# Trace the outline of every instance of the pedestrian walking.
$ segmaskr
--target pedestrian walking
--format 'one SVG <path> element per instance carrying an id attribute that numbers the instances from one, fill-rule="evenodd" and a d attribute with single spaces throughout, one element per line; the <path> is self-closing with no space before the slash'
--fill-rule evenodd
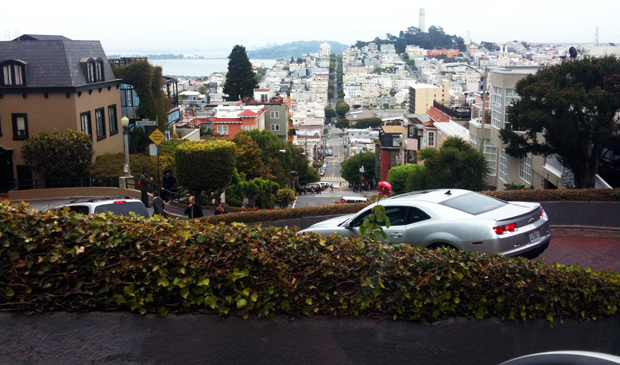
<path id="1" fill-rule="evenodd" d="M 141 200 L 147 208 L 149 207 L 148 192 L 148 187 L 149 179 L 147 178 L 147 174 L 146 170 L 143 170 L 142 174 L 139 179 L 138 184 L 141 191 Z M 152 181 L 152 176 L 151 179 Z"/>
<path id="2" fill-rule="evenodd" d="M 333 190 L 334 188 L 333 184 L 330 184 L 330 192 L 333 193 Z"/>
<path id="3" fill-rule="evenodd" d="M 166 202 L 170 201 L 175 192 L 176 194 L 177 185 L 176 187 L 177 181 L 173 174 L 171 169 L 166 169 L 164 173 L 163 180 L 163 190 L 162 197 Z"/>
<path id="4" fill-rule="evenodd" d="M 152 205 L 153 203 L 154 214 L 160 215 L 161 216 L 165 218 L 169 218 L 165 210 L 165 203 L 163 199 L 160 196 L 159 192 L 155 190 L 153 193 L 154 199 L 153 197 Z"/>
<path id="5" fill-rule="evenodd" d="M 195 201 L 195 197 L 190 195 L 189 200 L 189 205 L 187 209 L 183 212 L 188 216 L 189 219 L 199 218 L 204 216 L 201 206 Z"/>

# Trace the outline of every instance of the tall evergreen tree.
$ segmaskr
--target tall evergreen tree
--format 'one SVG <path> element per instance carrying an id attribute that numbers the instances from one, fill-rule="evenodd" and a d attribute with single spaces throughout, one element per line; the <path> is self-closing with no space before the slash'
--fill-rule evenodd
<path id="1" fill-rule="evenodd" d="M 229 56 L 228 70 L 223 92 L 228 95 L 227 100 L 232 101 L 238 100 L 253 95 L 253 90 L 258 87 L 258 85 L 255 74 L 252 69 L 251 63 L 247 55 L 245 47 L 236 44 Z"/>

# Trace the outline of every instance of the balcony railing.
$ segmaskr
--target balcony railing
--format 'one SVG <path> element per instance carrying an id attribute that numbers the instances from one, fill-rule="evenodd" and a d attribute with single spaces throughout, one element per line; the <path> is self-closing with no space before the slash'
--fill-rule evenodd
<path id="1" fill-rule="evenodd" d="M 459 120 L 469 120 L 471 117 L 471 110 L 469 105 L 454 107 L 447 106 L 434 100 L 434 107 L 435 107 L 447 115 L 452 119 Z"/>

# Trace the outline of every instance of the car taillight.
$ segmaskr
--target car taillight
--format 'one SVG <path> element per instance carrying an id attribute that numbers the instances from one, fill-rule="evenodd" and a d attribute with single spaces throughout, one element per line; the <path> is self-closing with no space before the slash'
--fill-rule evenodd
<path id="1" fill-rule="evenodd" d="M 114 204 L 119 203 L 126 203 L 126 201 L 120 200 L 118 201 L 114 201 Z"/>
<path id="2" fill-rule="evenodd" d="M 539 212 L 539 218 L 543 218 L 542 217 L 544 213 L 544 211 L 541 207 L 541 210 Z"/>
<path id="3" fill-rule="evenodd" d="M 495 233 L 499 235 L 505 233 L 506 231 L 511 232 L 515 231 L 516 229 L 516 223 L 511 223 L 513 224 L 510 224 L 502 226 L 493 227 L 493 229 L 495 232 Z"/>

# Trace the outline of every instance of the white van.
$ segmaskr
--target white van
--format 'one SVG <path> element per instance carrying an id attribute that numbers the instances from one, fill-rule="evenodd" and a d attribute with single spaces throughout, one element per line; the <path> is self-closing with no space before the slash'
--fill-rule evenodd
<path id="1" fill-rule="evenodd" d="M 343 204 L 348 203 L 355 203 L 366 202 L 369 200 L 365 197 L 361 196 L 342 196 L 339 201 L 339 203 Z"/>

